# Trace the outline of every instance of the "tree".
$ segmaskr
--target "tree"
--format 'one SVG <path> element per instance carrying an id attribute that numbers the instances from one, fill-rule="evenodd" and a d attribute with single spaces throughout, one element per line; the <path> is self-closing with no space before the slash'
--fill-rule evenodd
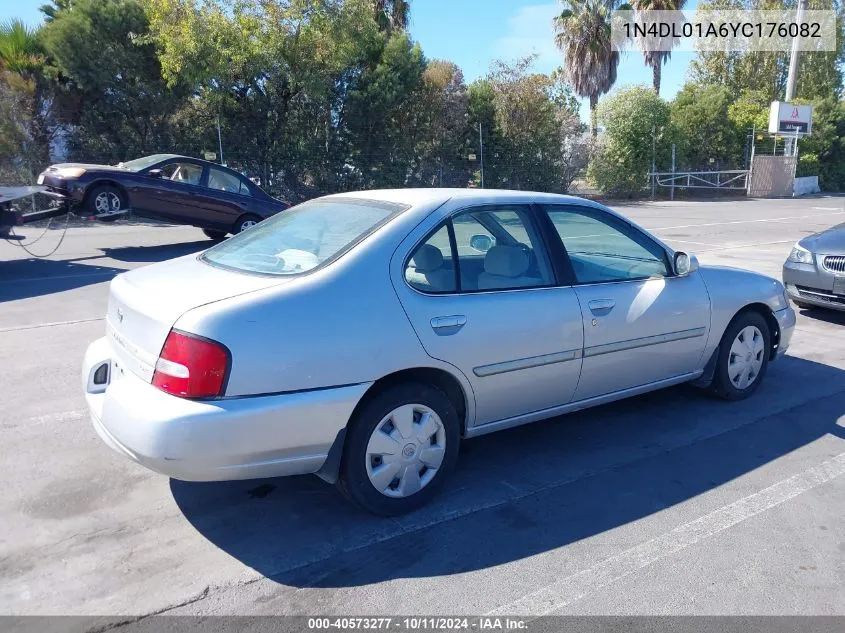
<path id="1" fill-rule="evenodd" d="M 453 63 L 445 60 L 432 60 L 427 63 L 423 76 L 423 83 L 416 116 L 420 118 L 422 126 L 416 152 L 419 157 L 419 166 L 415 181 L 424 186 L 438 186 L 465 187 L 470 180 L 471 175 L 467 155 L 472 152 L 466 133 L 468 110 L 468 93 L 461 70 Z"/>
<path id="2" fill-rule="evenodd" d="M 845 191 L 845 101 L 828 97 L 814 101 L 813 123 L 812 134 L 799 141 L 799 162 L 797 172 L 797 176 L 807 176 L 818 175 L 820 187 L 826 191 Z"/>
<path id="3" fill-rule="evenodd" d="M 718 84 L 727 87 L 735 98 L 745 90 L 753 90 L 765 93 L 769 102 L 784 99 L 789 63 L 789 53 L 768 51 L 731 52 L 715 51 L 699 51 L 690 66 L 689 75 L 690 81 L 701 84 Z M 840 35 L 837 39 L 837 50 L 830 52 L 801 52 L 795 93 L 799 98 L 810 99 L 824 98 L 828 96 L 841 97 L 843 88 L 842 72 L 845 61 L 845 39 Z M 729 9 L 768 10 L 779 10 L 796 6 L 795 0 L 788 0 L 785 4 L 777 3 L 773 7 L 771 0 L 703 0 L 698 6 L 699 10 Z M 843 8 L 841 0 L 809 0 L 809 9 L 834 10 L 838 16 L 838 28 L 841 35 L 843 22 Z"/>
<path id="4" fill-rule="evenodd" d="M 410 4 L 409 0 L 373 0 L 375 15 L 375 19 L 381 29 L 389 33 L 398 30 L 405 30 L 409 24 Z"/>
<path id="5" fill-rule="evenodd" d="M 652 51 L 644 50 L 643 53 L 645 64 L 651 67 L 653 74 L 653 86 L 655 91 L 659 96 L 661 83 L 662 67 L 671 56 L 671 51 Z M 681 11 L 686 4 L 686 0 L 633 0 L 632 3 L 633 8 L 642 13 L 646 13 L 653 11 Z"/>
<path id="6" fill-rule="evenodd" d="M 745 90 L 735 101 L 728 106 L 728 118 L 737 130 L 741 132 L 747 132 L 753 129 L 756 133 L 768 129 L 770 102 L 766 93 L 760 90 Z"/>
<path id="7" fill-rule="evenodd" d="M 148 21 L 143 8 L 136 0 L 64 0 L 46 8 L 47 19 L 42 29 L 41 38 L 57 80 L 56 114 L 68 127 L 67 148 L 71 156 L 91 161 L 116 162 L 159 151 L 179 149 L 183 137 L 172 134 L 171 117 L 184 103 L 188 93 L 181 84 L 168 87 L 162 78 L 161 69 L 153 44 L 140 40 L 148 31 Z"/>
<path id="8" fill-rule="evenodd" d="M 608 97 L 599 105 L 597 115 L 605 131 L 589 167 L 588 176 L 603 192 L 613 195 L 628 195 L 637 193 L 645 187 L 655 144 L 662 153 L 656 157 L 659 163 L 664 161 L 666 149 L 670 144 L 672 132 L 669 107 L 650 87 L 638 86 L 618 91 Z"/>
<path id="9" fill-rule="evenodd" d="M 485 186 L 565 192 L 576 174 L 583 166 L 583 156 L 575 149 L 580 143 L 584 128 L 577 116 L 577 102 L 560 74 L 552 76 L 531 72 L 534 56 L 529 56 L 513 63 L 495 62 L 492 71 L 486 80 L 477 84 L 471 94 L 471 119 L 477 117 L 481 121 L 484 138 Z M 468 135 L 478 134 L 474 129 L 468 129 Z"/>
<path id="10" fill-rule="evenodd" d="M 50 82 L 45 72 L 46 57 L 40 39 L 39 32 L 19 20 L 10 20 L 0 24 L 0 112 L 3 116 L 0 120 L 0 161 L 6 164 L 6 170 L 15 162 L 15 167 L 24 171 L 15 178 L 28 178 L 42 169 L 49 161 L 51 144 L 56 132 L 56 126 L 52 116 Z"/>
<path id="11" fill-rule="evenodd" d="M 728 87 L 717 85 L 703 85 L 687 83 L 676 96 L 671 105 L 672 122 L 678 133 L 679 164 L 690 169 L 729 169 L 741 167 L 743 132 L 738 132 L 734 126 L 730 124 L 729 109 L 734 100 Z"/>
<path id="12" fill-rule="evenodd" d="M 419 118 L 414 116 L 417 96 L 422 88 L 425 63 L 420 47 L 412 42 L 406 34 L 394 34 L 387 42 L 376 64 L 362 69 L 352 83 L 344 107 L 345 132 L 351 147 L 349 158 L 355 169 L 354 188 L 393 187 L 407 186 L 418 168 L 416 150 L 421 124 Z"/>
<path id="13" fill-rule="evenodd" d="M 611 11 L 618 9 L 628 8 L 628 5 L 620 5 L 617 0 L 562 0 L 566 9 L 553 21 L 556 32 L 555 43 L 564 55 L 564 72 L 567 79 L 579 96 L 588 97 L 590 101 L 591 121 L 591 129 L 593 137 L 597 135 L 596 112 L 599 97 L 609 91 L 616 81 L 619 53 L 611 48 Z"/>

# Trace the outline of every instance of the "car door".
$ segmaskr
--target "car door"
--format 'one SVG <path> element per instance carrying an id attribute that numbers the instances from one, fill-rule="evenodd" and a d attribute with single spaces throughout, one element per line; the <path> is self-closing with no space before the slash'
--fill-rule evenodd
<path id="1" fill-rule="evenodd" d="M 474 390 L 477 426 L 567 404 L 572 398 L 578 381 L 583 334 L 578 300 L 572 287 L 559 287 L 546 246 L 536 223 L 535 210 L 527 205 L 472 206 L 449 214 L 437 227 L 428 223 L 411 235 L 397 251 L 394 281 L 399 298 L 427 354 L 452 365 L 466 376 Z"/>
<path id="2" fill-rule="evenodd" d="M 209 165 L 207 181 L 197 194 L 196 204 L 201 208 L 201 216 L 205 226 L 227 230 L 232 228 L 240 216 L 253 210 L 249 207 L 253 201 L 250 187 L 243 178 L 227 170 Z"/>
<path id="3" fill-rule="evenodd" d="M 703 353 L 710 325 L 710 301 L 705 285 L 697 271 L 683 276 L 674 276 L 667 251 L 650 236 L 611 213 L 590 207 L 549 205 L 545 209 L 575 277 L 575 289 L 583 317 L 584 345 L 581 375 L 574 399 L 582 400 L 689 374 L 701 368 Z"/>
<path id="4" fill-rule="evenodd" d="M 137 182 L 137 191 L 133 196 L 133 205 L 143 214 L 179 222 L 193 224 L 197 217 L 196 196 L 200 190 L 204 169 L 202 164 L 183 159 L 176 159 L 154 166 L 142 173 Z M 148 173 L 155 170 L 161 171 L 161 176 L 152 176 Z"/>

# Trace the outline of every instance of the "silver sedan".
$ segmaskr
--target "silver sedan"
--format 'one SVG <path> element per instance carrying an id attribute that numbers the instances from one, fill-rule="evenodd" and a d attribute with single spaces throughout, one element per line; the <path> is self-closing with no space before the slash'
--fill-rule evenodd
<path id="1" fill-rule="evenodd" d="M 428 500 L 454 470 L 461 440 L 689 381 L 729 400 L 746 398 L 758 388 L 770 363 L 787 349 L 796 319 L 781 282 L 746 270 L 699 266 L 695 257 L 674 250 L 614 211 L 584 199 L 549 194 L 483 190 L 409 189 L 334 195 L 304 203 L 204 252 L 126 272 L 111 282 L 106 336 L 92 343 L 85 356 L 82 381 L 95 429 L 110 447 L 140 464 L 180 480 L 211 481 L 312 473 L 338 485 L 348 498 L 371 512 L 387 515 L 409 511 Z"/>
<path id="2" fill-rule="evenodd" d="M 845 223 L 820 232 L 803 238 L 794 245 L 783 267 L 783 280 L 789 295 L 799 307 L 823 307 L 845 311 Z"/>

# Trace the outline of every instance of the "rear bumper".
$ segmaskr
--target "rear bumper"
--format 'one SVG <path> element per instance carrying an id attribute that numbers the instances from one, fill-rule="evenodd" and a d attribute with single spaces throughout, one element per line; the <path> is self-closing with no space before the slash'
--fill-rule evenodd
<path id="1" fill-rule="evenodd" d="M 82 380 L 93 426 L 104 442 L 114 450 L 150 469 L 177 479 L 189 481 L 220 481 L 315 473 L 322 466 L 339 431 L 345 427 L 357 403 L 370 383 L 314 391 L 207 401 L 192 401 L 168 395 L 130 372 L 112 368 L 110 345 L 104 337 L 88 347 L 83 365 Z M 93 385 L 93 375 L 105 362 L 117 375 L 111 375 L 107 385 Z"/>

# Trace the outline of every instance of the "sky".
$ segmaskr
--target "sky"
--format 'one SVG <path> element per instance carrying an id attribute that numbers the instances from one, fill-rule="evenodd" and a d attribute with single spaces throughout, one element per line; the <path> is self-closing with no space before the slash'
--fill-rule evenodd
<path id="1" fill-rule="evenodd" d="M 563 8 L 558 0 L 543 2 L 528 0 L 412 0 L 410 33 L 418 41 L 427 57 L 451 60 L 461 68 L 468 83 L 487 74 L 493 61 L 497 59 L 511 61 L 533 53 L 538 55 L 535 70 L 549 74 L 562 64 L 562 56 L 555 46 L 552 20 Z M 693 52 L 675 51 L 663 69 L 661 96 L 671 100 L 684 83 L 688 66 L 693 57 Z M 633 52 L 622 53 L 615 89 L 636 84 L 651 84 L 651 69 L 645 66 L 641 53 Z M 0 20 L 18 17 L 33 25 L 41 21 L 40 7 L 46 0 L 0 0 Z M 582 120 L 589 121 L 589 106 L 584 98 L 580 112 Z M 685 5 L 687 10 L 694 10 L 698 0 L 692 0 Z"/>

